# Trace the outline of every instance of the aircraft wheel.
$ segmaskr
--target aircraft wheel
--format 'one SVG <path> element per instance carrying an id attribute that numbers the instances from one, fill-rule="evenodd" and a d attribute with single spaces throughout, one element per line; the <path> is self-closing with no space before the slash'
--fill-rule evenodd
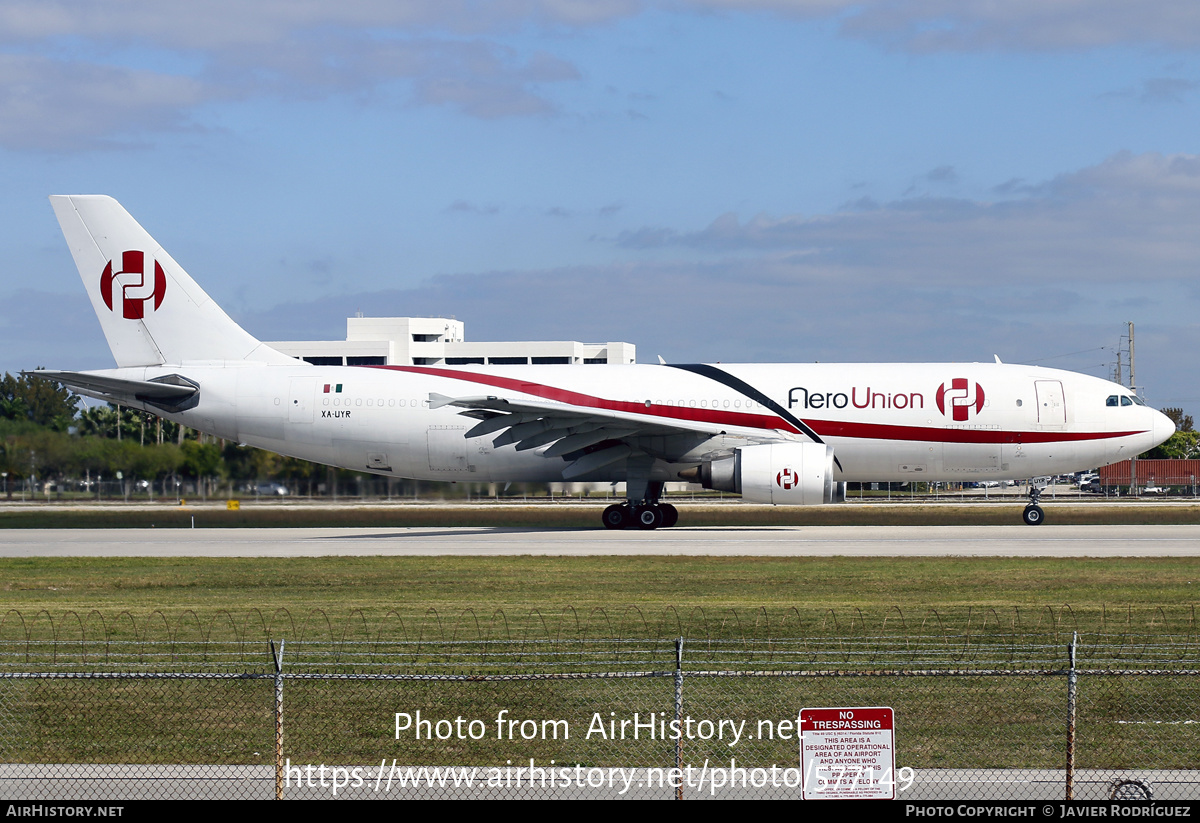
<path id="1" fill-rule="evenodd" d="M 670 504 L 662 504 L 660 506 L 663 516 L 662 527 L 671 527 L 676 525 L 678 521 L 678 512 L 677 508 Z"/>
<path id="2" fill-rule="evenodd" d="M 1023 520 L 1028 525 L 1039 525 L 1043 523 L 1044 519 L 1044 513 L 1041 507 L 1036 505 L 1028 505 L 1023 512 Z"/>
<path id="3" fill-rule="evenodd" d="M 664 515 L 659 505 L 652 505 L 638 508 L 635 515 L 635 522 L 638 528 L 646 530 L 651 530 L 663 525 L 664 521 Z"/>
<path id="4" fill-rule="evenodd" d="M 602 514 L 602 521 L 606 529 L 621 529 L 625 527 L 627 523 L 627 507 L 622 505 L 615 504 L 607 507 Z"/>
<path id="5" fill-rule="evenodd" d="M 1113 786 L 1110 795 L 1110 799 L 1114 800 L 1147 801 L 1151 800 L 1153 796 L 1150 784 L 1140 780 L 1133 779 L 1117 781 Z"/>

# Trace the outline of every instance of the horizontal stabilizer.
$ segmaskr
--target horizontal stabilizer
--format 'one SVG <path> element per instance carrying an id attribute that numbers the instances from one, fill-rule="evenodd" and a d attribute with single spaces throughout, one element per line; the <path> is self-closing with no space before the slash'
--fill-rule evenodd
<path id="1" fill-rule="evenodd" d="M 199 386 L 178 375 L 170 375 L 150 381 L 135 380 L 96 373 L 44 370 L 21 373 L 25 375 L 55 381 L 81 394 L 114 402 L 141 402 L 174 411 L 190 406 L 199 393 Z"/>

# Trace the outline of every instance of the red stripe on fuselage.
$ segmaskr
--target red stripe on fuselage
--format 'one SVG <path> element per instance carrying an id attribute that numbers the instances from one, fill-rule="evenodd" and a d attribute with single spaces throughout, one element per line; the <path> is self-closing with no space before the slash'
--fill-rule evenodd
<path id="1" fill-rule="evenodd" d="M 781 429 L 791 432 L 798 432 L 795 428 L 776 416 L 704 409 L 689 408 L 604 399 L 542 384 L 491 375 L 477 374 L 430 367 L 379 366 L 366 367 L 417 373 L 461 380 L 508 389 L 554 401 L 579 406 L 668 418 L 724 425 L 772 430 Z"/>
<path id="2" fill-rule="evenodd" d="M 799 433 L 796 428 L 778 416 L 707 409 L 701 409 L 610 400 L 542 384 L 505 377 L 432 367 L 371 365 L 362 367 L 438 376 L 507 389 L 571 405 L 713 424 Z M 1048 443 L 1096 440 L 1122 437 L 1145 433 L 1141 431 L 1071 433 L 1043 431 L 1012 432 L 999 430 L 935 428 L 841 421 L 802 419 L 821 437 L 933 442 L 977 443 Z"/>

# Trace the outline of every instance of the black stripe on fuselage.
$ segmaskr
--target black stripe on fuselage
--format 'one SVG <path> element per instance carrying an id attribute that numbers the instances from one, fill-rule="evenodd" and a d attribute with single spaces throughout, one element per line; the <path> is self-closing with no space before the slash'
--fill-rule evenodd
<path id="1" fill-rule="evenodd" d="M 824 442 L 816 432 L 769 397 L 748 383 L 714 366 L 705 364 L 665 364 L 671 367 L 691 372 L 709 378 L 726 386 L 770 409 L 791 425 L 817 443 Z"/>
<path id="2" fill-rule="evenodd" d="M 803 433 L 816 443 L 824 444 L 822 438 L 810 427 L 769 397 L 748 383 L 722 370 L 707 364 L 664 364 L 671 367 L 688 371 L 715 381 L 730 388 L 748 398 L 760 403 L 774 412 L 798 431 Z M 839 470 L 843 470 L 836 453 L 833 459 Z"/>

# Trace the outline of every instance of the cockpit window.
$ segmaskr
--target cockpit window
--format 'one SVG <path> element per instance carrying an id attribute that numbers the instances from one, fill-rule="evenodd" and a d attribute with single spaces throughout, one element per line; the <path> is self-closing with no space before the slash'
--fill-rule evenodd
<path id="1" fill-rule="evenodd" d="M 1129 396 L 1121 396 L 1121 406 L 1130 406 L 1134 404 Z"/>
<path id="2" fill-rule="evenodd" d="M 1139 397 L 1133 395 L 1132 399 L 1135 404 L 1141 406 L 1146 406 L 1145 402 Z"/>
<path id="3" fill-rule="evenodd" d="M 1112 395 L 1107 397 L 1106 402 L 1106 407 L 1115 407 L 1119 405 L 1119 401 L 1118 396 Z"/>

